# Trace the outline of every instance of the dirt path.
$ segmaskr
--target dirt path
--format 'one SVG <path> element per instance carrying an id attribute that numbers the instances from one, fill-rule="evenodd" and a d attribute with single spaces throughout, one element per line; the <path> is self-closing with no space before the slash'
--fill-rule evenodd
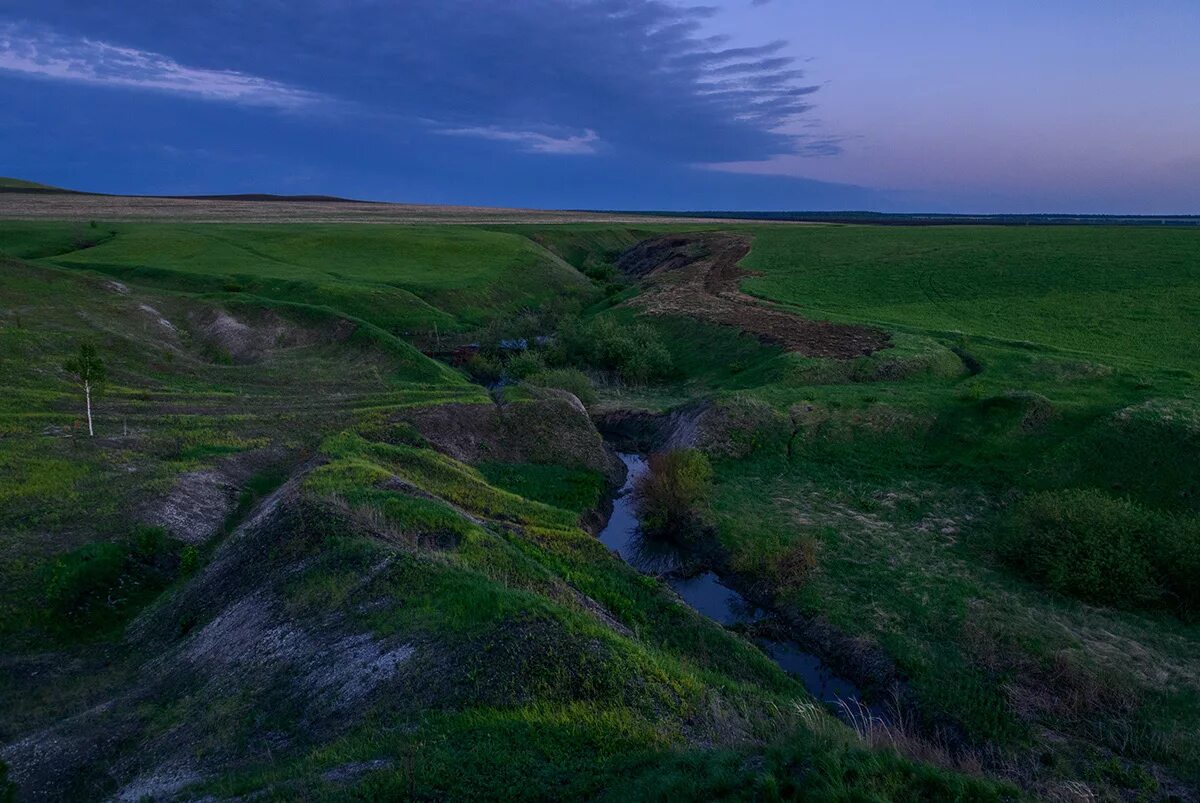
<path id="1" fill-rule="evenodd" d="M 791 351 L 812 357 L 847 359 L 870 354 L 891 345 L 887 331 L 872 327 L 805 319 L 741 292 L 738 286 L 741 279 L 754 274 L 741 268 L 738 263 L 750 252 L 750 239 L 744 235 L 706 232 L 687 235 L 670 235 L 641 242 L 623 254 L 617 266 L 628 275 L 641 278 L 646 290 L 629 303 L 653 315 L 680 315 L 734 327 Z"/>

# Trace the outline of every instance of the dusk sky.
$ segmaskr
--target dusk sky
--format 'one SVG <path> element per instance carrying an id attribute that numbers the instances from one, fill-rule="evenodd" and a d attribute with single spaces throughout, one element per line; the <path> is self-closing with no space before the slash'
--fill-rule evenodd
<path id="1" fill-rule="evenodd" d="M 853 209 L 970 212 L 1200 213 L 1200 1 L 1010 0 L 1006 3 L 725 0 L 703 7 L 650 0 L 263 0 L 124 0 L 120 4 L 59 0 L 0 0 L 0 174 L 103 192 L 171 194 L 241 192 L 320 193 L 396 201 L 550 207 L 638 209 Z"/>

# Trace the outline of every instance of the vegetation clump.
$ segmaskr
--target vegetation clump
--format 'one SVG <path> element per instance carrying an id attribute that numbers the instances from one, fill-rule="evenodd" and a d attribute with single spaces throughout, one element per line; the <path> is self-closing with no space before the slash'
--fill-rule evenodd
<path id="1" fill-rule="evenodd" d="M 703 453 L 692 449 L 678 449 L 651 455 L 648 460 L 648 469 L 638 480 L 634 488 L 634 498 L 642 525 L 648 531 L 660 535 L 678 537 L 696 525 L 712 492 L 713 470 L 710 461 Z"/>
<path id="2" fill-rule="evenodd" d="M 552 369 L 539 372 L 527 377 L 526 381 L 531 385 L 568 391 L 574 395 L 586 406 L 592 406 L 597 400 L 597 395 L 591 381 L 585 373 L 578 369 L 569 367 Z"/>
<path id="3" fill-rule="evenodd" d="M 1200 599 L 1193 582 L 1200 571 L 1200 527 L 1193 517 L 1166 515 L 1143 507 L 1131 501 L 1094 490 L 1073 490 L 1035 493 L 1016 508 L 1015 521 L 1003 549 L 1012 562 L 1052 590 L 1096 604 L 1130 608 L 1171 601 L 1183 612 L 1194 612 Z"/>
<path id="4" fill-rule="evenodd" d="M 58 626 L 67 628 L 92 627 L 103 629 L 123 621 L 124 617 L 149 601 L 181 574 L 190 574 L 198 568 L 199 556 L 194 547 L 187 547 L 169 537 L 161 527 L 137 527 L 131 536 L 116 542 L 92 542 L 63 555 L 47 567 L 44 588 L 46 611 Z"/>
<path id="5" fill-rule="evenodd" d="M 806 534 L 795 539 L 775 557 L 767 572 L 776 586 L 784 592 L 794 591 L 804 586 L 818 566 L 818 553 L 819 545 L 817 540 Z"/>
<path id="6" fill-rule="evenodd" d="M 653 328 L 643 323 L 624 323 L 602 316 L 583 322 L 567 320 L 560 329 L 560 359 L 567 364 L 580 365 L 612 373 L 628 384 L 641 385 L 670 376 L 673 370 L 671 355 Z"/>

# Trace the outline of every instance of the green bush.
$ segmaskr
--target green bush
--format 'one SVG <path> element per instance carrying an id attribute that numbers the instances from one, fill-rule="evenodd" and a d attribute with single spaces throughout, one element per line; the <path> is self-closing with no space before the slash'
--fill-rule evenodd
<path id="1" fill-rule="evenodd" d="M 494 382 L 500 379 L 503 372 L 503 366 L 499 359 L 490 356 L 483 353 L 474 353 L 467 361 L 464 367 L 471 376 L 478 381 L 487 382 Z"/>
<path id="2" fill-rule="evenodd" d="M 1158 529 L 1153 552 L 1156 565 L 1161 576 L 1161 581 L 1177 608 L 1190 618 L 1200 612 L 1200 516 L 1173 516 Z"/>
<path id="3" fill-rule="evenodd" d="M 589 378 L 581 371 L 575 368 L 560 368 L 540 372 L 528 377 L 526 381 L 532 385 L 565 390 L 575 395 L 586 406 L 590 406 L 596 402 L 597 398 L 596 393 Z"/>
<path id="4" fill-rule="evenodd" d="M 1159 602 L 1172 604 L 1182 612 L 1194 612 L 1200 605 L 1200 591 L 1196 590 L 1195 578 L 1200 575 L 1200 520 L 1193 516 L 1174 516 L 1147 509 L 1133 502 L 1091 489 L 1035 493 L 1017 506 L 1003 549 L 1009 560 L 1050 589 L 1093 603 L 1129 607 Z"/>
<path id="5" fill-rule="evenodd" d="M 188 577 L 194 574 L 198 569 L 200 565 L 200 555 L 197 547 L 193 545 L 189 545 L 184 548 L 180 554 L 180 559 L 179 572 L 181 576 Z"/>
<path id="6" fill-rule="evenodd" d="M 642 323 L 625 324 L 608 317 L 597 317 L 585 322 L 565 321 L 561 327 L 559 337 L 559 349 L 562 359 L 569 364 L 581 365 L 617 374 L 624 381 L 631 384 L 643 384 L 668 377 L 673 369 L 671 356 L 654 329 Z"/>
<path id="7" fill-rule="evenodd" d="M 649 532 L 671 536 L 683 535 L 696 524 L 712 490 L 713 470 L 708 458 L 698 450 L 686 449 L 669 451 L 649 456 L 647 472 L 639 478 L 634 487 L 634 499 L 642 526 Z"/>
<path id="8" fill-rule="evenodd" d="M 521 380 L 545 370 L 546 366 L 541 356 L 534 351 L 522 351 L 513 355 L 506 363 L 505 372 L 514 379 Z"/>

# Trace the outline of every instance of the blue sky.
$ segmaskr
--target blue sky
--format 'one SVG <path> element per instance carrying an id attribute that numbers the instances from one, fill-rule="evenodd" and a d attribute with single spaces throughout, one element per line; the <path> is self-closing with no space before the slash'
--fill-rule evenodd
<path id="1" fill-rule="evenodd" d="M 78 0 L 0 0 L 0 173 L 95 191 L 142 193 L 278 192 L 331 194 L 402 201 L 583 208 L 658 209 L 876 209 L 886 211 L 1200 213 L 1200 4 L 1193 0 L 964 3 L 945 0 L 808 2 L 804 0 L 723 0 L 703 6 L 652 0 L 259 0 L 122 0 L 119 6 Z"/>

